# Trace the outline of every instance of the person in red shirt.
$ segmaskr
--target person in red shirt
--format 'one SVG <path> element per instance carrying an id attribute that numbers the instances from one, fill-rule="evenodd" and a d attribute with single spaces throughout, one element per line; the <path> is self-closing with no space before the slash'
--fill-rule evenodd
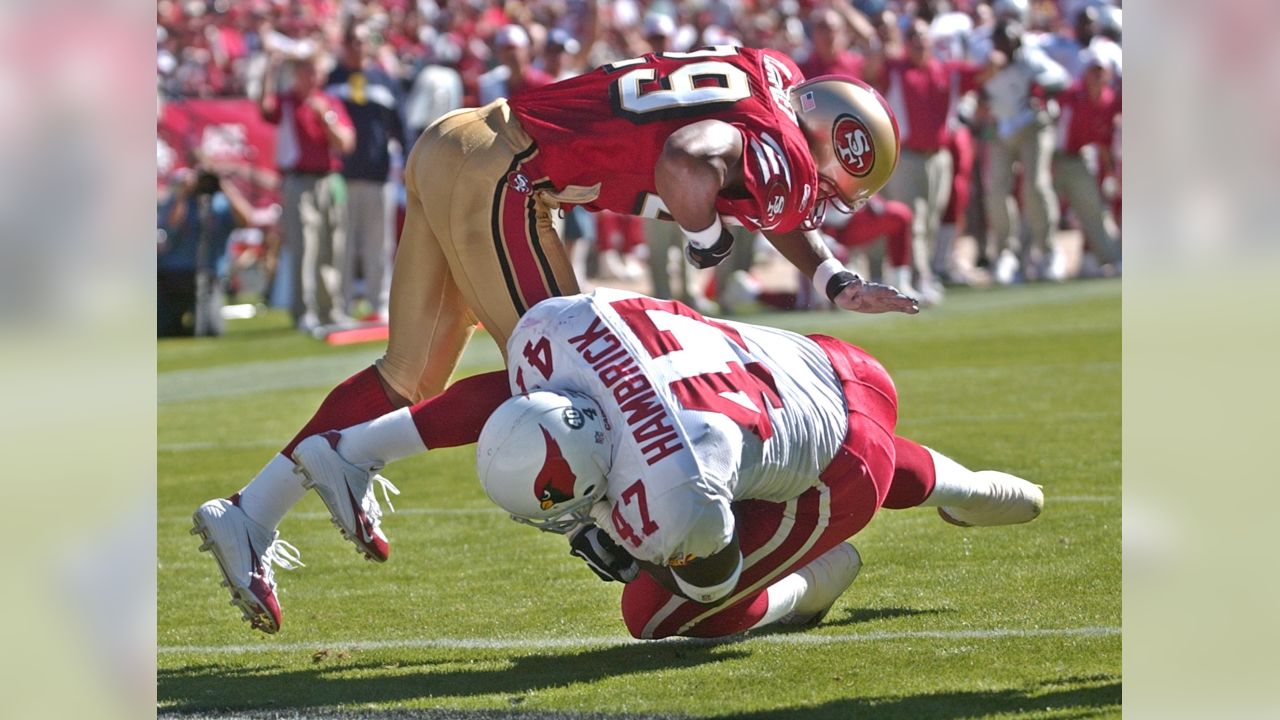
<path id="1" fill-rule="evenodd" d="M 530 39 L 527 33 L 521 26 L 512 24 L 501 27 L 494 35 L 493 43 L 499 62 L 498 66 L 480 76 L 478 81 L 480 102 L 485 105 L 501 97 L 512 99 L 527 91 L 551 84 L 555 79 L 532 64 L 530 53 Z"/>
<path id="2" fill-rule="evenodd" d="M 505 371 L 466 378 L 444 389 L 477 323 L 481 321 L 505 354 L 509 349 L 548 369 L 567 348 L 506 346 L 518 319 L 542 299 L 578 293 L 578 285 L 550 214 L 569 205 L 673 220 L 686 236 L 685 256 L 698 267 L 712 267 L 728 257 L 734 243 L 726 221 L 761 231 L 834 305 L 852 311 L 916 313 L 919 305 L 890 286 L 862 281 L 831 256 L 818 230 L 827 203 L 858 208 L 886 182 L 897 162 L 897 130 L 890 109 L 872 88 L 854 80 L 820 79 L 807 82 L 790 58 L 776 51 L 720 46 L 691 52 L 652 54 L 612 63 L 580 76 L 440 118 L 417 142 L 404 167 L 408 211 L 393 273 L 388 347 L 381 359 L 335 388 L 291 442 L 239 494 L 205 503 L 196 511 L 194 531 L 203 536 L 247 620 L 269 633 L 278 629 L 281 617 L 269 566 L 275 559 L 289 560 L 273 532 L 285 513 L 314 486 L 344 534 L 366 558 L 385 562 L 390 552 L 373 486 L 389 487 L 367 456 L 350 454 L 361 436 L 385 450 L 385 443 L 422 449 L 474 443 L 488 415 L 511 395 Z"/>
<path id="3" fill-rule="evenodd" d="M 908 295 L 919 296 L 912 284 L 912 264 L 913 210 L 905 203 L 886 199 L 878 195 L 872 197 L 861 211 L 853 217 L 829 214 L 825 231 L 851 254 L 884 239 L 884 252 L 889 264 L 889 274 L 888 281 Z M 832 222 L 836 217 L 846 220 L 843 224 Z"/>
<path id="4" fill-rule="evenodd" d="M 291 292 L 291 314 L 296 325 L 307 332 L 342 317 L 339 307 L 342 296 L 340 272 L 343 243 L 344 205 L 335 198 L 335 173 L 342 168 L 342 156 L 354 150 L 355 136 L 353 125 L 340 99 L 322 91 L 315 59 L 291 60 L 288 65 L 293 83 L 288 93 L 276 93 L 275 83 L 280 56 L 272 54 L 258 105 L 264 120 L 277 125 L 277 166 L 283 175 L 281 220 L 284 250 L 289 254 L 289 277 Z"/>
<path id="5" fill-rule="evenodd" d="M 826 9 L 815 12 L 811 19 L 809 31 L 812 44 L 810 56 L 798 66 L 805 77 L 814 78 L 831 75 L 863 79 L 864 57 L 850 49 L 848 21 L 833 9 Z"/>
<path id="6" fill-rule="evenodd" d="M 1112 72 L 1108 62 L 1092 51 L 1087 49 L 1081 52 L 1081 64 L 1085 68 L 1081 79 L 1057 98 L 1062 111 L 1058 121 L 1058 147 L 1053 160 L 1053 171 L 1056 190 L 1074 212 L 1089 246 L 1101 264 L 1117 268 L 1120 258 L 1120 247 L 1117 228 L 1104 203 L 1099 187 L 1113 192 L 1118 183 L 1112 151 L 1118 119 L 1121 113 L 1121 94 L 1111 85 Z M 1097 176 L 1091 171 L 1085 155 L 1096 152 Z"/>
<path id="7" fill-rule="evenodd" d="M 941 285 L 935 277 L 946 273 L 950 251 L 938 244 L 941 217 L 949 202 L 955 169 L 948 147 L 954 121 L 953 107 L 957 94 L 973 87 L 977 68 L 964 63 L 938 60 L 930 51 L 929 23 L 917 17 L 907 30 L 904 55 L 885 60 L 883 87 L 899 121 L 902 134 L 902 151 L 899 165 L 886 188 L 886 196 L 911 206 L 914 218 L 912 232 L 917 284 L 923 302 L 934 303 L 941 300 Z"/>

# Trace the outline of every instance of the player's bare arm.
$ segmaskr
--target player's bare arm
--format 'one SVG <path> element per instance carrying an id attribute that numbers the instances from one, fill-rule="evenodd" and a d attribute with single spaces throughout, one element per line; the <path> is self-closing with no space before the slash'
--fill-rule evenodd
<path id="1" fill-rule="evenodd" d="M 728 123 L 716 120 L 705 120 L 677 129 L 667 139 L 655 167 L 655 188 L 674 219 L 681 227 L 687 239 L 685 250 L 688 261 L 698 268 L 713 267 L 726 258 L 732 249 L 733 237 L 723 225 L 716 210 L 716 199 L 721 193 L 743 185 L 743 141 L 741 133 Z"/>
<path id="2" fill-rule="evenodd" d="M 639 561 L 639 566 L 664 588 L 675 594 L 708 606 L 716 606 L 728 599 L 741 571 L 742 556 L 736 532 L 729 544 L 719 551 L 704 558 L 696 559 L 678 567 L 671 567 Z M 701 598 L 712 597 L 709 601 Z"/>
<path id="3" fill-rule="evenodd" d="M 913 315 L 919 312 L 918 301 L 905 295 L 891 286 L 868 282 L 848 270 L 832 256 L 817 230 L 796 230 L 780 233 L 764 233 L 783 256 L 807 276 L 813 278 L 816 288 L 841 309 L 865 313 L 900 312 Z M 857 222 L 856 215 L 852 222 Z"/>
<path id="4" fill-rule="evenodd" d="M 741 133 L 728 123 L 716 120 L 705 120 L 679 128 L 669 136 L 655 168 L 656 189 L 675 221 L 687 231 L 699 231 L 709 227 L 718 219 L 715 207 L 716 198 L 723 190 L 742 183 L 742 167 L 743 142 Z"/>

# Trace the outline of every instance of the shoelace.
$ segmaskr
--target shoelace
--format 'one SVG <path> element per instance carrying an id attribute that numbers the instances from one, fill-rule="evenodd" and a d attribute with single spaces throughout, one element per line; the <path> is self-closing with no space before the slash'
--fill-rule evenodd
<path id="1" fill-rule="evenodd" d="M 398 488 L 385 477 L 376 473 L 371 476 L 372 481 L 366 495 L 365 512 L 375 524 L 378 524 L 382 515 L 382 511 L 373 489 L 375 484 L 381 487 L 385 503 L 391 512 L 396 512 L 388 493 L 400 495 Z"/>
<path id="2" fill-rule="evenodd" d="M 271 575 L 270 564 L 277 565 L 287 571 L 306 566 L 300 559 L 299 551 L 289 543 L 280 538 L 277 530 L 272 542 L 263 554 L 264 564 L 264 573 L 269 581 Z"/>

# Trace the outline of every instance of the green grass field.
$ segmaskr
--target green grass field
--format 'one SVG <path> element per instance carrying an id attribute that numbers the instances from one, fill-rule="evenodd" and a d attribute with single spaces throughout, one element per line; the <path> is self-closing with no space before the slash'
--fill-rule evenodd
<path id="1" fill-rule="evenodd" d="M 620 585 L 603 583 L 569 554 L 563 539 L 515 524 L 490 505 L 476 482 L 472 447 L 442 451 L 391 465 L 385 473 L 404 491 L 384 524 L 395 548 L 385 566 L 364 562 L 330 524 L 320 499 L 310 494 L 281 526 L 282 536 L 300 549 L 306 568 L 276 572 L 285 619 L 281 633 L 268 637 L 249 630 L 229 603 L 213 561 L 188 533 L 191 512 L 202 500 L 236 491 L 307 418 L 332 385 L 377 357 L 379 346 L 335 350 L 291 332 L 279 315 L 233 324 L 228 338 L 161 342 L 159 349 L 158 694 L 161 712 L 278 711 L 283 718 L 439 708 L 421 717 L 673 716 L 736 718 L 1075 718 L 1119 715 L 1121 698 L 1121 335 L 1119 282 L 1102 281 L 950 294 L 946 305 L 911 318 L 828 313 L 759 315 L 750 321 L 841 336 L 880 357 L 895 378 L 901 398 L 899 433 L 939 449 L 971 467 L 1003 468 L 1045 485 L 1046 512 L 1031 525 L 965 530 L 945 524 L 929 509 L 881 512 L 855 540 L 866 565 L 823 625 L 806 633 L 759 634 L 717 643 L 685 641 L 635 642 L 627 637 L 618 606 Z M 477 337 L 463 361 L 464 373 L 497 368 L 500 356 L 487 337 Z"/>

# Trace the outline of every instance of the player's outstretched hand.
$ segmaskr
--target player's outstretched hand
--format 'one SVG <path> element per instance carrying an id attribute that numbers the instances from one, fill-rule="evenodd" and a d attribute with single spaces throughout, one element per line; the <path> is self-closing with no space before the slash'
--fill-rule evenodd
<path id="1" fill-rule="evenodd" d="M 639 566 L 635 559 L 625 550 L 616 544 L 609 535 L 595 525 L 587 525 L 570 536 L 571 554 L 580 558 L 604 581 L 616 581 L 628 584 L 638 576 Z"/>
<path id="2" fill-rule="evenodd" d="M 917 300 L 907 296 L 892 286 L 858 280 L 841 289 L 834 299 L 835 304 L 842 309 L 864 313 L 875 313 L 898 312 L 909 314 L 919 313 L 919 304 Z"/>

